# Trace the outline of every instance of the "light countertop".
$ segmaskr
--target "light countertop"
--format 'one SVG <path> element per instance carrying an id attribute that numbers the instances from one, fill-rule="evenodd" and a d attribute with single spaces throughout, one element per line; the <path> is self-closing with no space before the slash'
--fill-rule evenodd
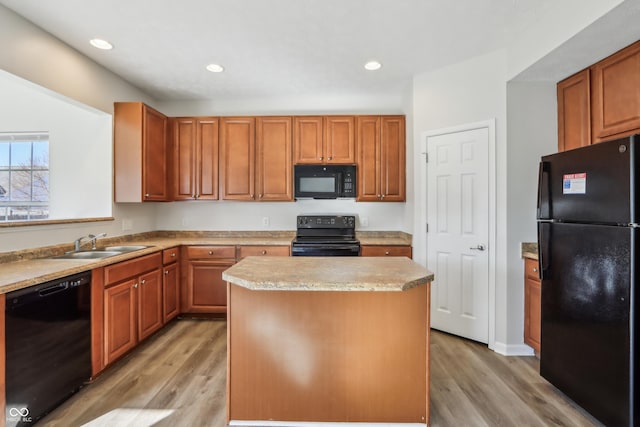
<path id="1" fill-rule="evenodd" d="M 526 258 L 538 260 L 538 244 L 535 242 L 524 242 L 522 243 L 521 244 L 521 254 L 522 258 Z"/>
<path id="2" fill-rule="evenodd" d="M 248 257 L 223 272 L 223 279 L 232 283 L 252 290 L 281 291 L 404 291 L 427 283 L 433 280 L 433 273 L 406 257 Z"/>
<path id="3" fill-rule="evenodd" d="M 133 235 L 99 239 L 98 247 L 120 244 L 150 246 L 147 248 L 106 258 L 81 260 L 50 258 L 73 249 L 71 243 L 4 253 L 0 253 L 0 294 L 38 284 L 77 273 L 90 270 L 163 250 L 169 248 L 182 245 L 228 245 L 232 246 L 275 245 L 290 246 L 296 231 L 246 231 L 240 232 L 228 231 L 159 231 Z M 411 245 L 411 234 L 393 231 L 391 232 L 358 232 L 357 236 L 362 245 Z"/>

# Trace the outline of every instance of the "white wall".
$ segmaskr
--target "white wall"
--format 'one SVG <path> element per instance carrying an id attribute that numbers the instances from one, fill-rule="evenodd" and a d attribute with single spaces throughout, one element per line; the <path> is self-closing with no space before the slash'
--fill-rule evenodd
<path id="1" fill-rule="evenodd" d="M 494 119 L 496 124 L 496 183 L 495 196 L 496 227 L 495 298 L 495 330 L 489 333 L 490 340 L 494 339 L 496 343 L 506 345 L 508 339 L 509 319 L 507 315 L 506 254 L 507 183 L 506 172 L 507 157 L 506 120 L 506 90 L 507 60 L 506 51 L 499 50 L 429 73 L 419 75 L 414 78 L 413 108 L 414 136 L 415 215 L 414 258 L 417 262 L 426 263 L 426 247 L 425 228 L 426 218 L 422 217 L 423 208 L 426 204 L 426 186 L 418 180 L 420 176 L 419 171 L 425 168 L 422 136 L 425 132 L 445 128 Z"/>
<path id="2" fill-rule="evenodd" d="M 556 84 L 552 82 L 511 82 L 507 85 L 508 123 L 507 181 L 507 301 L 509 325 L 507 343 L 521 343 L 524 324 L 524 289 L 523 285 L 524 269 L 521 257 L 521 242 L 537 242 L 536 220 L 538 164 L 540 157 L 557 151 L 557 129 Z"/>
<path id="3" fill-rule="evenodd" d="M 154 100 L 128 83 L 3 6 L 0 6 L 0 69 L 108 113 L 112 114 L 114 101 L 127 100 L 141 100 L 154 105 Z M 83 235 L 106 232 L 110 236 L 155 230 L 155 204 L 113 205 L 113 221 L 41 226 L 9 227 L 0 227 L 0 252 L 70 242 Z M 104 175 L 97 179 L 111 181 L 109 155 L 106 159 L 106 168 L 91 168 L 90 164 L 82 164 L 79 168 L 83 179 L 96 179 L 90 178 L 91 170 Z M 122 219 L 129 219 L 132 225 L 131 229 L 123 230 Z M 69 162 L 68 166 L 70 174 L 74 173 L 74 162 Z M 108 146 L 98 148 L 110 151 L 111 143 L 107 141 Z M 112 200 L 111 194 L 105 194 L 105 200 Z M 107 126 L 106 132 L 111 132 L 111 126 Z"/>
<path id="4" fill-rule="evenodd" d="M 531 2 L 531 6 L 520 6 L 526 9 L 512 25 L 513 31 L 509 36 L 508 57 L 508 79 L 510 80 L 547 55 L 615 7 L 621 4 L 624 0 L 540 0 L 535 2 Z M 572 61 L 571 55 L 567 55 L 566 61 Z M 628 2 L 632 2 L 637 0 L 625 0 Z"/>

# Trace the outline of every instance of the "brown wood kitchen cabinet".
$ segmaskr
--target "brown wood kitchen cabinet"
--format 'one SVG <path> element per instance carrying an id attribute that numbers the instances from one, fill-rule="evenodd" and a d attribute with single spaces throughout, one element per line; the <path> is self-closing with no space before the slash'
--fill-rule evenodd
<path id="1" fill-rule="evenodd" d="M 564 151 L 584 146 L 591 144 L 591 106 L 590 83 L 590 70 L 586 69 L 562 81 L 557 84 L 558 128 L 558 151 Z"/>
<path id="2" fill-rule="evenodd" d="M 401 202 L 406 200 L 405 127 L 405 116 L 358 116 L 357 120 L 358 180 L 358 192 L 357 201 L 376 201 Z"/>
<path id="3" fill-rule="evenodd" d="M 220 160 L 220 170 L 222 178 L 222 198 L 227 200 L 288 201 L 293 200 L 293 185 L 291 161 L 292 151 L 291 128 L 291 117 L 226 117 L 221 119 Z"/>
<path id="4" fill-rule="evenodd" d="M 361 256 L 390 256 L 405 257 L 412 258 L 412 247 L 408 245 L 391 245 L 387 246 L 373 245 L 361 245 Z"/>
<path id="5" fill-rule="evenodd" d="M 355 116 L 297 116 L 293 118 L 294 136 L 294 163 L 299 164 L 352 164 L 356 162 L 355 135 Z"/>
<path id="6" fill-rule="evenodd" d="M 114 166 L 115 202 L 167 201 L 170 197 L 168 186 L 168 176 L 167 117 L 141 102 L 116 102 L 114 106 Z"/>
<path id="7" fill-rule="evenodd" d="M 162 254 L 163 270 L 163 281 L 162 285 L 163 291 L 163 322 L 166 323 L 176 317 L 180 312 L 180 306 L 179 302 L 180 294 L 180 289 L 179 258 L 180 251 L 178 247 L 163 250 Z"/>
<path id="8" fill-rule="evenodd" d="M 592 130 L 594 142 L 599 142 L 606 139 L 611 139 L 615 136 L 623 136 L 638 131 L 640 127 L 640 42 L 636 42 L 595 64 L 591 67 L 592 73 Z"/>
<path id="9" fill-rule="evenodd" d="M 291 248 L 289 245 L 257 245 L 247 246 L 241 245 L 243 246 L 239 246 L 238 253 L 238 261 L 248 256 L 290 256 Z"/>
<path id="10" fill-rule="evenodd" d="M 219 119 L 214 117 L 181 117 L 172 119 L 173 143 L 173 200 L 216 200 L 218 196 L 218 148 Z"/>
<path id="11" fill-rule="evenodd" d="M 143 339 L 163 326 L 162 303 L 161 254 L 157 253 L 104 267 L 104 364 L 108 365 L 133 348 Z"/>
<path id="12" fill-rule="evenodd" d="M 540 352 L 541 313 L 541 282 L 539 278 L 538 267 L 538 261 L 533 259 L 525 258 L 525 275 L 524 279 L 525 293 L 525 309 L 524 332 L 524 342 L 533 348 L 536 352 Z"/>
<path id="13" fill-rule="evenodd" d="M 182 278 L 181 312 L 195 314 L 217 314 L 226 313 L 227 297 L 227 284 L 222 278 L 222 272 L 234 264 L 236 250 L 235 246 L 184 246 L 182 250 Z"/>

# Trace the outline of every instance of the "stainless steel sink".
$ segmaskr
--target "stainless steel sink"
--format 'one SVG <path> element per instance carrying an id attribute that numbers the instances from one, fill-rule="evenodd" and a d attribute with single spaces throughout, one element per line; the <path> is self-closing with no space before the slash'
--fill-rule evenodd
<path id="1" fill-rule="evenodd" d="M 122 253 L 125 252 L 129 252 L 144 249 L 148 247 L 149 246 L 139 245 L 121 245 L 117 246 L 108 246 L 103 249 L 105 251 L 114 251 Z"/>
<path id="2" fill-rule="evenodd" d="M 124 252 L 120 251 L 94 250 L 86 251 L 70 252 L 54 257 L 60 259 L 98 259 L 118 255 Z"/>

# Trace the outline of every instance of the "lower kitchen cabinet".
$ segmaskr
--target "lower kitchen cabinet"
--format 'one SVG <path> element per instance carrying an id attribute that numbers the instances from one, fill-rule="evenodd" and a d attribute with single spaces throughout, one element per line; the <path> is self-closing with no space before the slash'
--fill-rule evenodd
<path id="1" fill-rule="evenodd" d="M 412 247 L 408 245 L 395 245 L 391 246 L 369 245 L 361 245 L 361 256 L 388 256 L 405 257 L 412 258 Z"/>
<path id="2" fill-rule="evenodd" d="M 181 298 L 181 309 L 182 313 L 201 314 L 226 314 L 227 298 L 227 284 L 222 278 L 222 272 L 235 264 L 235 246 L 188 246 L 183 248 L 182 258 L 183 262 L 183 292 Z"/>
<path id="3" fill-rule="evenodd" d="M 135 347 L 137 343 L 161 328 L 163 324 L 162 297 L 162 286 L 161 253 L 156 253 L 105 267 L 104 272 L 105 279 L 103 296 L 104 304 L 104 365 L 108 365 Z"/>
<path id="4" fill-rule="evenodd" d="M 166 323 L 177 316 L 180 312 L 180 306 L 179 302 L 180 292 L 179 255 L 179 247 L 163 250 L 163 321 Z"/>
<path id="5" fill-rule="evenodd" d="M 538 267 L 538 260 L 526 258 L 525 261 L 525 275 L 524 279 L 525 295 L 524 343 L 532 347 L 536 352 L 540 352 L 541 320 L 541 282 L 539 278 Z"/>

